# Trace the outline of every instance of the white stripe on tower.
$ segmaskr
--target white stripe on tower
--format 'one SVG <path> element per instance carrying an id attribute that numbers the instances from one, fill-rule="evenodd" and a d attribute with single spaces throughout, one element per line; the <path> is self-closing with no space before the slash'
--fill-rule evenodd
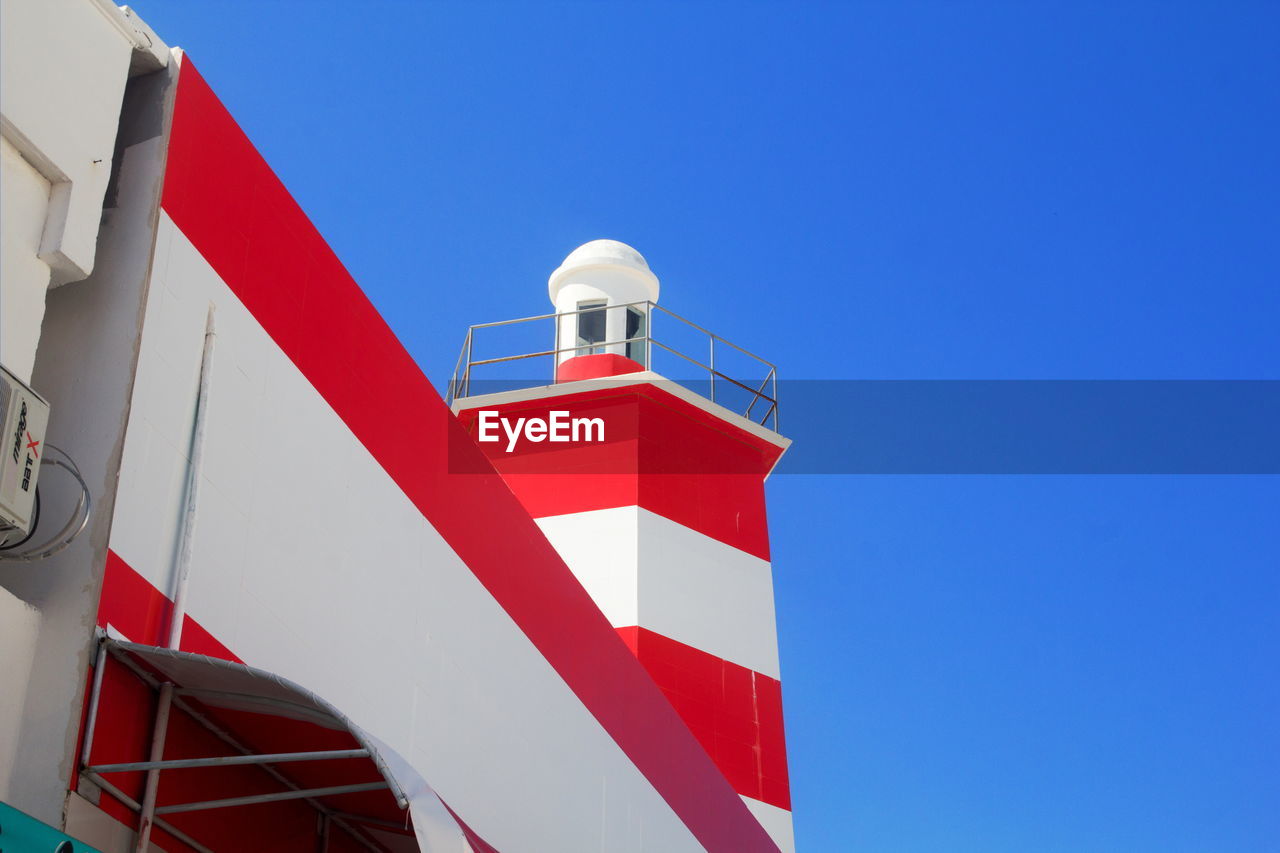
<path id="1" fill-rule="evenodd" d="M 641 507 L 627 506 L 539 518 L 538 524 L 615 628 L 638 626 L 775 679 L 780 679 L 771 568 L 770 563 Z"/>

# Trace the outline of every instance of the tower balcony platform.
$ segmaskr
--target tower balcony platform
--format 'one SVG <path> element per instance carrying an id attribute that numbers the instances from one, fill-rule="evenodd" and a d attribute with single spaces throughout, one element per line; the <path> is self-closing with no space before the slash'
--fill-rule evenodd
<path id="1" fill-rule="evenodd" d="M 775 434 L 780 433 L 776 365 L 649 300 L 597 306 L 470 326 L 447 389 L 446 400 L 455 411 L 472 407 L 485 398 L 538 388 L 553 394 L 569 392 L 572 383 L 593 384 L 647 382 L 658 383 L 692 403 L 727 414 L 731 420 Z"/>

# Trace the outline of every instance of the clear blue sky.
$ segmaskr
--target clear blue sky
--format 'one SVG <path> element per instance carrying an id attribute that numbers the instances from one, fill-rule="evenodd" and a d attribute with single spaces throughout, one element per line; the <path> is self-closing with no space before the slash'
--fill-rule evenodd
<path id="1" fill-rule="evenodd" d="M 135 8 L 168 42 L 185 48 L 435 382 L 447 379 L 467 324 L 547 311 L 545 276 L 571 248 L 593 237 L 619 238 L 641 249 L 663 280 L 663 303 L 776 361 L 785 377 L 812 379 L 1280 379 L 1280 7 L 1273 3 L 350 3 L 137 2 Z M 876 477 L 788 475 L 772 480 L 770 500 L 797 841 L 802 851 L 1155 853 L 1280 851 L 1280 477 Z"/>

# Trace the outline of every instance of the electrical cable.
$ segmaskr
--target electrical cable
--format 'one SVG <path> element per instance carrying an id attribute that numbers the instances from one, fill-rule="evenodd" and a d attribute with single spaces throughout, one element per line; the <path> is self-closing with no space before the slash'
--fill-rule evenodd
<path id="1" fill-rule="evenodd" d="M 55 445 L 45 442 L 45 447 L 55 451 L 62 456 L 62 460 L 46 456 L 42 463 L 65 469 L 79 484 L 81 491 L 69 520 L 58 533 L 42 545 L 31 551 L 15 554 L 7 553 L 7 549 L 0 550 L 0 561 L 28 562 L 47 558 L 60 552 L 70 545 L 83 531 L 87 525 L 91 513 L 92 503 L 91 493 L 82 475 L 71 456 Z"/>
<path id="2" fill-rule="evenodd" d="M 40 519 L 41 502 L 39 488 L 37 487 L 34 497 L 34 505 L 32 519 L 28 532 L 18 541 L 11 543 L 6 542 L 0 546 L 0 552 L 12 550 L 21 546 L 31 539 L 37 529 Z"/>

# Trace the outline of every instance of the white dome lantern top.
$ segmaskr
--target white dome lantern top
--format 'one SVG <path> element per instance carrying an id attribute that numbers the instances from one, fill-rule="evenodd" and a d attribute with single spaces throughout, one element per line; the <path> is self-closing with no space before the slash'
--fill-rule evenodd
<path id="1" fill-rule="evenodd" d="M 615 240 L 601 239 L 587 242 L 571 252 L 549 278 L 548 291 L 556 312 L 556 350 L 557 378 L 584 378 L 644 370 L 648 360 L 647 336 L 649 305 L 659 298 L 659 282 L 642 255 L 631 246 Z"/>
<path id="2" fill-rule="evenodd" d="M 656 302 L 659 294 L 659 282 L 642 255 L 633 247 L 616 240 L 600 239 L 588 242 L 573 250 L 550 276 L 548 286 L 550 299 L 559 311 L 570 310 L 560 304 L 580 299 L 588 295 L 605 299 L 612 305 L 646 301 Z"/>

